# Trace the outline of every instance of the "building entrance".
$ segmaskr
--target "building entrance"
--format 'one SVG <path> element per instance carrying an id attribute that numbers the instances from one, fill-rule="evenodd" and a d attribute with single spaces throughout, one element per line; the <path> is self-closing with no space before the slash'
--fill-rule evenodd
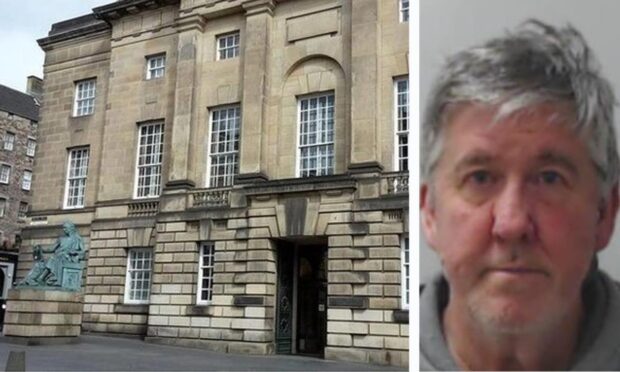
<path id="1" fill-rule="evenodd" d="M 8 291 L 11 287 L 12 289 L 14 270 L 15 264 L 11 262 L 0 262 L 0 330 L 4 320 L 4 315 L 6 307 L 6 302 L 8 295 Z"/>
<path id="2" fill-rule="evenodd" d="M 303 354 L 323 357 L 326 340 L 327 300 L 327 254 L 326 244 L 303 244 L 287 242 L 282 242 L 278 247 L 278 282 L 276 328 L 276 352 L 284 354 Z"/>

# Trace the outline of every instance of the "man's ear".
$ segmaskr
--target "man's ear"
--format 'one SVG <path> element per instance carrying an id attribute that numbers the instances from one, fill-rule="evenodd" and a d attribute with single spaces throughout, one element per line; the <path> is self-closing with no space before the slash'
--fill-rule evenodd
<path id="1" fill-rule="evenodd" d="M 420 192 L 420 198 L 421 218 L 422 226 L 426 239 L 430 246 L 434 249 L 437 237 L 436 236 L 436 223 L 433 196 L 428 184 L 424 183 L 421 187 Z"/>
<path id="2" fill-rule="evenodd" d="M 616 217 L 617 215 L 619 205 L 618 184 L 615 184 L 612 188 L 605 200 L 600 203 L 599 210 L 599 219 L 597 225 L 596 250 L 600 251 L 608 245 L 614 230 Z"/>

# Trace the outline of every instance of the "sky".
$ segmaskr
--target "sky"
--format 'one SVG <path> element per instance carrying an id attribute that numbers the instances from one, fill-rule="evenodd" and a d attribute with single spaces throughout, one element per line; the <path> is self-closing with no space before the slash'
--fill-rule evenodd
<path id="1" fill-rule="evenodd" d="M 0 84 L 7 86 L 20 91 L 26 91 L 26 76 L 33 75 L 43 77 L 42 67 L 44 59 L 44 54 L 37 44 L 36 40 L 47 36 L 52 24 L 61 21 L 90 13 L 92 8 L 110 3 L 115 0 L 0 0 Z"/>

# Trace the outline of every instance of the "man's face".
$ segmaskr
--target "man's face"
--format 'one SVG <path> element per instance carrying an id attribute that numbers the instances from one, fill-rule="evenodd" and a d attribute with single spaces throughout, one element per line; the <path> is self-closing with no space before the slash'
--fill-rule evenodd
<path id="1" fill-rule="evenodd" d="M 568 128 L 573 117 L 565 106 L 543 104 L 493 123 L 496 107 L 468 104 L 454 110 L 443 130 L 443 151 L 435 169 L 431 184 L 422 188 L 423 227 L 429 243 L 439 253 L 450 288 L 450 303 L 460 306 L 484 326 L 500 332 L 522 332 L 550 325 L 580 303 L 580 286 L 588 272 L 594 253 L 606 246 L 612 233 L 617 204 L 615 193 L 603 204 L 598 175 L 584 142 Z"/>

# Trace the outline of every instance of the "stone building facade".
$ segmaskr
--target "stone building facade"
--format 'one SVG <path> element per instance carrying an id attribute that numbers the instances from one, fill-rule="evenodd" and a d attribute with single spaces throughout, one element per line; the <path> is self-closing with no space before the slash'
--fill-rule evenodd
<path id="1" fill-rule="evenodd" d="M 20 92 L 0 84 L 0 304 L 4 304 L 8 294 L 8 289 L 12 287 L 18 258 L 18 250 L 21 240 L 21 230 L 26 224 L 26 218 L 30 206 L 32 177 L 37 143 L 37 132 L 39 117 L 39 101 L 34 97 L 39 97 L 41 79 L 32 76 L 28 78 L 27 93 Z M 3 319 L 4 310 L 2 305 L 0 309 L 0 325 Z"/>
<path id="2" fill-rule="evenodd" d="M 30 194 L 32 174 L 36 152 L 39 106 L 38 100 L 34 97 L 38 91 L 20 92 L 0 84 L 0 244 L 4 247 L 13 247 L 17 237 L 19 241 L 20 230 L 24 225 L 30 202 Z M 31 82 L 40 81 L 37 77 L 29 77 L 29 87 Z"/>
<path id="3" fill-rule="evenodd" d="M 407 144 L 408 140 L 408 43 L 407 0 L 126 0 L 93 9 L 92 14 L 54 24 L 48 36 L 38 41 L 46 54 L 42 119 L 30 225 L 25 231 L 20 260 L 29 263 L 32 245 L 52 243 L 65 219 L 76 222 L 88 248 L 84 286 L 83 331 L 145 336 L 147 341 L 253 354 L 289 353 L 318 355 L 327 358 L 406 366 L 408 358 L 408 238 Z M 23 276 L 30 265 L 24 264 L 18 273 Z"/>

